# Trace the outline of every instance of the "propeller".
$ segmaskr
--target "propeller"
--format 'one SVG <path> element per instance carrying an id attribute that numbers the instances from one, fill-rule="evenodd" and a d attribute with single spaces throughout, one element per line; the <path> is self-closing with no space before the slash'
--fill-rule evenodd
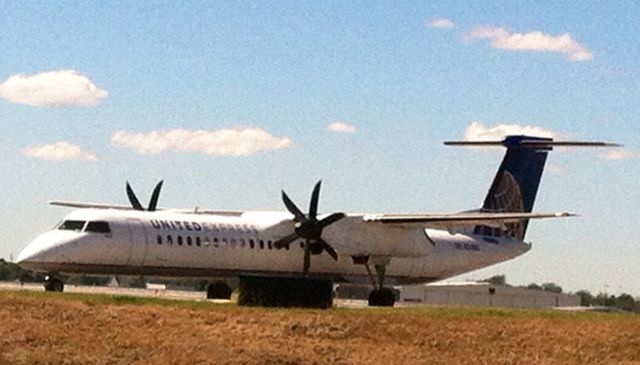
<path id="1" fill-rule="evenodd" d="M 153 191 L 147 208 L 145 209 L 140 202 L 135 194 L 128 181 L 127 180 L 126 187 L 126 192 L 129 200 L 132 206 L 135 210 L 146 211 L 156 211 L 160 192 L 163 184 L 163 180 L 158 182 Z"/>
<path id="2" fill-rule="evenodd" d="M 318 204 L 321 185 L 321 181 L 317 181 L 312 193 L 309 208 L 309 212 L 305 215 L 288 196 L 283 190 L 282 193 L 282 199 L 285 206 L 290 213 L 294 215 L 295 226 L 294 232 L 276 241 L 273 245 L 277 248 L 288 248 L 292 242 L 300 238 L 304 239 L 304 250 L 303 275 L 307 276 L 310 265 L 310 258 L 311 254 L 321 254 L 324 250 L 337 262 L 338 255 L 334 248 L 321 237 L 323 229 L 341 219 L 345 217 L 345 214 L 340 212 L 332 214 L 320 220 L 317 220 Z"/>

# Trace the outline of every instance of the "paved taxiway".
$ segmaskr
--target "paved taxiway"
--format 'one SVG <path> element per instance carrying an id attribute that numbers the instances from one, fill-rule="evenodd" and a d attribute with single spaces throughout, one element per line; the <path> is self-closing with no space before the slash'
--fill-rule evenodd
<path id="1" fill-rule="evenodd" d="M 219 303 L 227 303 L 231 302 L 230 300 L 218 299 L 207 299 L 204 292 L 180 290 L 133 288 L 90 286 L 85 286 L 65 285 L 64 292 L 71 293 L 100 294 L 158 298 L 172 300 L 199 301 L 207 301 Z M 0 282 L 0 290 L 15 290 L 38 291 L 44 291 L 42 283 L 25 283 L 21 285 L 19 282 Z M 334 306 L 341 308 L 363 308 L 367 307 L 367 302 L 363 300 L 356 300 L 334 299 Z"/>

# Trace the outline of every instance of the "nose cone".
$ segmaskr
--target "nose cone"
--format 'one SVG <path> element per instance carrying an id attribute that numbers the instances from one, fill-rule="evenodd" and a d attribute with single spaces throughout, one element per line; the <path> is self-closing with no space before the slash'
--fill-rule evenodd
<path id="1" fill-rule="evenodd" d="M 19 255 L 17 259 L 17 264 L 23 268 L 34 270 L 44 270 L 49 264 L 59 262 L 59 247 L 71 238 L 69 232 L 51 231 L 39 236 L 30 243 Z"/>

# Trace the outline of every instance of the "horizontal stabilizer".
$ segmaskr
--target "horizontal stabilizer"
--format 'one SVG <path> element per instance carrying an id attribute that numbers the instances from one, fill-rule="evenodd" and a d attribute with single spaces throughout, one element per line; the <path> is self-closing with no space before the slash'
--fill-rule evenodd
<path id="1" fill-rule="evenodd" d="M 511 148 L 523 147 L 537 149 L 551 149 L 554 147 L 621 147 L 621 144 L 598 141 L 554 141 L 550 139 L 532 139 L 522 138 L 522 136 L 510 136 L 500 141 L 447 141 L 443 144 L 450 146 L 475 146 L 479 147 L 488 146 L 501 146 Z"/>

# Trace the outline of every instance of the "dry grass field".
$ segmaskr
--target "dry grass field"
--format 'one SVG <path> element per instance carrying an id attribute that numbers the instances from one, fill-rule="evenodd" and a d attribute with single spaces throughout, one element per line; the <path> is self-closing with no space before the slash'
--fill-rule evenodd
<path id="1" fill-rule="evenodd" d="M 0 364 L 303 364 L 640 364 L 640 316 L 615 314 L 574 313 L 496 309 L 441 308 L 347 309 L 316 310 L 243 308 L 233 305 L 114 296 L 0 291 Z"/>

